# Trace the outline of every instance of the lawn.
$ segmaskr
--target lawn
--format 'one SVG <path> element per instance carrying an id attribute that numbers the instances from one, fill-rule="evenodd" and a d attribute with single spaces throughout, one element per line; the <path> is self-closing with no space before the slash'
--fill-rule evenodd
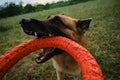
<path id="1" fill-rule="evenodd" d="M 93 55 L 96 59 L 100 66 L 103 72 L 105 79 L 106 80 L 120 80 L 120 33 L 120 0 L 90 0 L 85 2 L 84 2 L 74 5 L 64 7 L 48 10 L 43 10 L 45 11 L 31 13 L 8 18 L 0 19 L 0 55 L 1 55 L 6 51 L 14 47 L 19 44 L 28 40 L 35 37 L 33 37 L 25 34 L 21 31 L 21 28 L 19 24 L 19 20 L 22 18 L 26 18 L 26 17 L 30 18 L 43 19 L 41 20 L 48 18 L 46 17 L 53 14 L 57 14 L 64 13 L 69 16 L 80 19 L 91 18 L 93 19 L 89 29 L 86 33 L 87 40 L 87 48 Z M 3 80 L 56 80 L 56 77 L 55 70 L 52 65 L 52 62 L 50 61 L 40 65 L 36 64 L 34 60 L 36 56 L 36 54 L 38 54 L 40 50 L 32 53 L 28 56 L 19 61 L 9 72 L 5 75 Z M 64 73 L 65 80 L 73 80 L 71 75 L 65 74 Z"/>

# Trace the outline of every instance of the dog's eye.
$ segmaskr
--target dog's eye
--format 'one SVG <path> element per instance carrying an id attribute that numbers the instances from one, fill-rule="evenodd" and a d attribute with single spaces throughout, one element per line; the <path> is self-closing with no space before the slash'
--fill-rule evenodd
<path id="1" fill-rule="evenodd" d="M 55 16 L 54 19 L 55 20 L 60 20 L 60 17 L 59 16 Z"/>
<path id="2" fill-rule="evenodd" d="M 49 22 L 53 24 L 58 24 L 56 25 L 60 24 L 64 24 L 63 23 L 60 17 L 59 16 L 55 16 L 55 17 L 49 20 Z"/>
<path id="3" fill-rule="evenodd" d="M 62 23 L 62 21 L 60 17 L 59 16 L 55 16 L 53 19 L 54 22 L 58 24 L 58 23 Z"/>

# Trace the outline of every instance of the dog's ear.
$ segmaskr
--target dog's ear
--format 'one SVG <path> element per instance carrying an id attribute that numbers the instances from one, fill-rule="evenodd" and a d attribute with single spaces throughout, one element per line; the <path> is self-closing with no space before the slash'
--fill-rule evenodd
<path id="1" fill-rule="evenodd" d="M 92 19 L 90 17 L 89 19 L 79 20 L 78 21 L 76 24 L 77 26 L 78 27 L 83 30 L 87 30 L 89 27 L 90 23 Z"/>

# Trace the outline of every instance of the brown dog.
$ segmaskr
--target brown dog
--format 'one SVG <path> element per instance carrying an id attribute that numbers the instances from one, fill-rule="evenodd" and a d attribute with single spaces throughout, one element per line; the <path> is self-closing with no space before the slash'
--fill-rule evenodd
<path id="1" fill-rule="evenodd" d="M 39 37 L 44 37 L 59 36 L 63 36 L 73 40 L 80 44 L 84 46 L 85 43 L 84 36 L 85 31 L 89 28 L 89 25 L 91 21 L 91 19 L 88 19 L 80 20 L 69 17 L 62 14 L 60 15 L 54 15 L 48 16 L 48 18 L 47 19 L 43 21 L 34 19 L 27 18 L 23 19 L 21 19 L 20 23 L 22 27 L 24 32 L 30 35 L 33 35 Z M 63 72 L 72 73 L 74 76 L 74 80 L 78 80 L 78 76 L 80 72 L 79 68 L 76 62 L 75 61 L 70 55 L 63 51 L 59 49 L 49 48 L 45 48 L 41 54 L 36 58 L 36 62 L 38 63 L 42 63 L 50 59 L 51 58 L 52 58 L 53 64 L 56 70 L 57 75 L 57 79 L 59 80 L 63 80 L 61 73 Z"/>

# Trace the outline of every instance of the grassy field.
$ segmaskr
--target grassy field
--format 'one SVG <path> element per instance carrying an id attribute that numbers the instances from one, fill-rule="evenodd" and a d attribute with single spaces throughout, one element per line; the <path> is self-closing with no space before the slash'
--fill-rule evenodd
<path id="1" fill-rule="evenodd" d="M 13 47 L 34 37 L 29 36 L 23 33 L 19 24 L 19 20 L 24 17 L 40 19 L 46 19 L 48 15 L 55 14 L 64 13 L 69 16 L 80 19 L 89 18 L 93 18 L 90 28 L 86 34 L 86 35 L 88 42 L 88 49 L 93 55 L 94 56 L 101 67 L 105 78 L 105 80 L 120 80 L 120 34 L 120 0 L 89 0 L 91 1 L 83 2 L 78 4 L 60 8 L 42 11 L 40 12 L 31 13 L 13 17 L 6 18 L 4 19 L 0 19 L 0 55 L 2 55 L 5 51 L 10 49 Z M 37 52 L 32 53 L 28 56 L 19 61 L 9 72 L 5 75 L 3 80 L 56 80 L 56 77 L 55 70 L 52 65 L 52 62 L 50 61 L 40 65 L 37 65 L 34 61 L 35 56 L 39 53 L 39 51 L 35 51 Z M 65 74 L 64 73 L 65 80 L 72 80 L 71 75 Z"/>

